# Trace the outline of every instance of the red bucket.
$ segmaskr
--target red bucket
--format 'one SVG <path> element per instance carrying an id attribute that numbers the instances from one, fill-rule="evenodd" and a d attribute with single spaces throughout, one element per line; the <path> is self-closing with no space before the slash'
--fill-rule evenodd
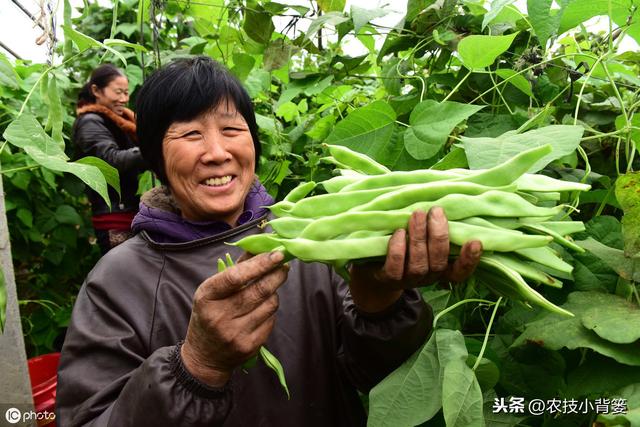
<path id="1" fill-rule="evenodd" d="M 37 423 L 38 427 L 44 426 L 51 427 L 56 427 L 55 420 L 55 416 L 41 417 L 45 411 L 50 414 L 53 414 L 55 410 L 55 404 L 57 381 L 57 370 L 60 357 L 60 353 L 51 353 L 28 359 L 28 367 L 30 378 L 35 409 L 38 416 Z"/>

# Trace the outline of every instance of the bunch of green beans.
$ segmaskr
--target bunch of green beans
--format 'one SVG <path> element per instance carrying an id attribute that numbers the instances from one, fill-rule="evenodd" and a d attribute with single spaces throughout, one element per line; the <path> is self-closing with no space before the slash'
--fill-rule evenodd
<path id="1" fill-rule="evenodd" d="M 342 146 L 328 145 L 328 162 L 335 164 L 340 175 L 319 183 L 327 193 L 309 196 L 319 184 L 306 182 L 293 189 L 282 201 L 269 207 L 276 218 L 268 222 L 272 232 L 245 237 L 234 244 L 253 254 L 279 249 L 303 261 L 328 263 L 346 277 L 346 265 L 353 260 L 373 259 L 386 256 L 389 239 L 395 230 L 407 227 L 412 212 L 419 210 L 427 211 L 435 205 L 443 208 L 449 222 L 449 235 L 453 255 L 465 243 L 471 240 L 481 240 L 484 252 L 475 274 L 487 287 L 499 295 L 536 305 L 569 316 L 573 314 L 548 301 L 530 285 L 542 284 L 554 287 L 562 287 L 561 279 L 571 279 L 572 266 L 564 261 L 549 244 L 553 242 L 578 252 L 584 251 L 570 239 L 569 235 L 584 230 L 583 222 L 566 220 L 566 206 L 556 204 L 563 192 L 587 191 L 590 185 L 563 181 L 542 175 L 526 173 L 536 163 L 551 152 L 551 145 L 546 145 L 525 151 L 496 167 L 482 170 L 453 169 L 444 171 L 434 170 L 392 171 L 368 157 Z"/>

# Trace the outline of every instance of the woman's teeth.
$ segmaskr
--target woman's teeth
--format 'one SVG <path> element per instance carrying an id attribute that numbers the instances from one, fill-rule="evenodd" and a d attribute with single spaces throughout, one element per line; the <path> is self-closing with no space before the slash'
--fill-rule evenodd
<path id="1" fill-rule="evenodd" d="M 210 178 L 204 181 L 207 186 L 220 186 L 224 185 L 228 183 L 232 180 L 232 176 L 229 175 L 217 178 Z"/>

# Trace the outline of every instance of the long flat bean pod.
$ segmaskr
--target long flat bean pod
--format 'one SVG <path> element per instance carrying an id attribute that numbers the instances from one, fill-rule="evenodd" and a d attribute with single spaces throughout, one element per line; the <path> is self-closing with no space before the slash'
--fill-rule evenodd
<path id="1" fill-rule="evenodd" d="M 538 192 L 544 192 L 583 191 L 588 191 L 591 187 L 590 185 L 576 182 L 570 182 L 552 178 L 541 174 L 530 174 L 526 173 L 515 181 L 519 191 Z"/>
<path id="2" fill-rule="evenodd" d="M 484 170 L 480 173 L 467 176 L 457 179 L 484 185 L 501 186 L 511 184 L 527 172 L 533 165 L 544 157 L 552 152 L 552 148 L 550 144 L 546 144 L 520 153 L 499 165 L 489 169 Z"/>
<path id="3" fill-rule="evenodd" d="M 512 230 L 502 230 L 474 225 L 468 224 L 461 222 L 449 221 L 449 239 L 451 243 L 461 246 L 471 240 L 480 240 L 483 246 L 483 250 L 505 252 L 509 252 L 521 249 L 522 250 L 546 246 L 552 239 L 550 236 L 538 236 L 528 235 Z"/>
<path id="4" fill-rule="evenodd" d="M 336 145 L 326 145 L 330 153 L 337 161 L 345 165 L 351 169 L 359 171 L 364 173 L 373 175 L 378 174 L 384 174 L 390 172 L 388 168 L 384 166 L 367 156 L 363 154 L 350 149 L 344 146 Z"/>
<path id="5" fill-rule="evenodd" d="M 486 253 L 481 256 L 487 259 L 492 259 L 519 273 L 521 276 L 552 287 L 559 288 L 563 286 L 562 282 L 538 269 L 533 265 L 506 253 Z"/>
<path id="6" fill-rule="evenodd" d="M 285 201 L 294 203 L 297 202 L 308 195 L 316 186 L 316 182 L 310 181 L 308 182 L 302 182 L 288 193 L 283 200 Z"/>
<path id="7" fill-rule="evenodd" d="M 527 284 L 519 273 L 509 268 L 497 261 L 490 259 L 481 257 L 480 264 L 499 273 L 504 277 L 511 281 L 514 288 L 521 296 L 524 300 L 542 307 L 553 312 L 567 316 L 574 317 L 573 313 L 561 308 L 550 302 L 546 299 L 534 289 Z"/>
<path id="8" fill-rule="evenodd" d="M 319 241 L 298 238 L 294 239 L 281 239 L 280 242 L 290 254 L 304 261 L 329 261 L 349 259 L 357 259 L 384 256 L 387 252 L 390 236 L 379 236 L 348 239 L 343 239 Z"/>
<path id="9" fill-rule="evenodd" d="M 427 211 L 434 206 L 439 206 L 443 208 L 449 220 L 455 220 L 482 215 L 515 217 L 527 215 L 540 215 L 546 217 L 552 216 L 560 211 L 554 208 L 541 208 L 527 202 L 516 194 L 492 190 L 478 195 L 450 194 L 432 202 L 420 202 L 398 210 L 384 211 L 348 211 L 332 216 L 321 218 L 309 223 L 302 233 L 300 237 L 318 240 L 326 239 L 360 230 L 393 230 L 406 227 L 412 212 L 419 209 Z M 514 221 L 516 225 L 521 225 Z"/>
<path id="10" fill-rule="evenodd" d="M 502 187 L 492 187 L 473 183 L 465 182 L 438 181 L 430 183 L 406 185 L 383 194 L 369 202 L 365 204 L 354 204 L 353 211 L 384 211 L 404 208 L 418 202 L 433 201 L 441 198 L 450 194 L 457 194 L 478 195 L 492 190 L 511 191 L 515 189 L 515 185 L 509 185 Z M 347 195 L 353 193 L 350 192 L 346 193 L 337 193 Z M 363 191 L 379 191 L 377 190 L 360 190 Z"/>
<path id="11" fill-rule="evenodd" d="M 539 233 L 548 235 L 553 237 L 553 238 L 557 243 L 575 251 L 581 253 L 585 252 L 584 248 L 577 245 L 575 243 L 556 232 L 546 227 L 541 224 L 524 224 L 523 228 Z"/>
<path id="12" fill-rule="evenodd" d="M 349 209 L 366 203 L 381 195 L 394 191 L 398 187 L 389 187 L 370 190 L 355 191 L 347 193 L 340 193 L 324 194 L 303 199 L 293 205 L 285 214 L 310 218 L 322 217 L 337 214 Z"/>
<path id="13" fill-rule="evenodd" d="M 359 178 L 348 176 L 336 176 L 320 183 L 325 189 L 329 193 L 335 193 L 341 191 L 345 187 L 353 183 L 358 182 Z"/>
<path id="14" fill-rule="evenodd" d="M 526 248 L 513 251 L 517 254 L 523 257 L 542 265 L 564 273 L 571 274 L 573 267 L 560 258 L 550 247 L 539 247 L 537 248 Z"/>
<path id="15" fill-rule="evenodd" d="M 370 176 L 354 182 L 345 186 L 341 191 L 349 191 L 371 189 L 395 185 L 403 185 L 425 183 L 447 180 L 461 177 L 462 175 L 446 171 L 433 170 L 425 169 L 427 170 L 401 171 L 391 172 L 387 174 Z"/>

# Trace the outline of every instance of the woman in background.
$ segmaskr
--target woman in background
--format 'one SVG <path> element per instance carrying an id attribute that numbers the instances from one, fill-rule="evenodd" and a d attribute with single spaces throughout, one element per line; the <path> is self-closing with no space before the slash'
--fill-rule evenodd
<path id="1" fill-rule="evenodd" d="M 103 64 L 93 71 L 89 80 L 79 92 L 77 107 L 77 117 L 73 129 L 73 139 L 79 150 L 78 157 L 93 156 L 100 158 L 118 170 L 120 181 L 120 197 L 113 188 L 109 188 L 110 208 L 99 194 L 89 189 L 88 195 L 92 208 L 92 221 L 96 234 L 97 240 L 103 254 L 131 236 L 131 222 L 138 210 L 139 198 L 136 194 L 138 175 L 145 170 L 145 163 L 137 146 L 135 114 L 126 107 L 129 99 L 128 79 L 119 69 L 110 64 Z"/>

